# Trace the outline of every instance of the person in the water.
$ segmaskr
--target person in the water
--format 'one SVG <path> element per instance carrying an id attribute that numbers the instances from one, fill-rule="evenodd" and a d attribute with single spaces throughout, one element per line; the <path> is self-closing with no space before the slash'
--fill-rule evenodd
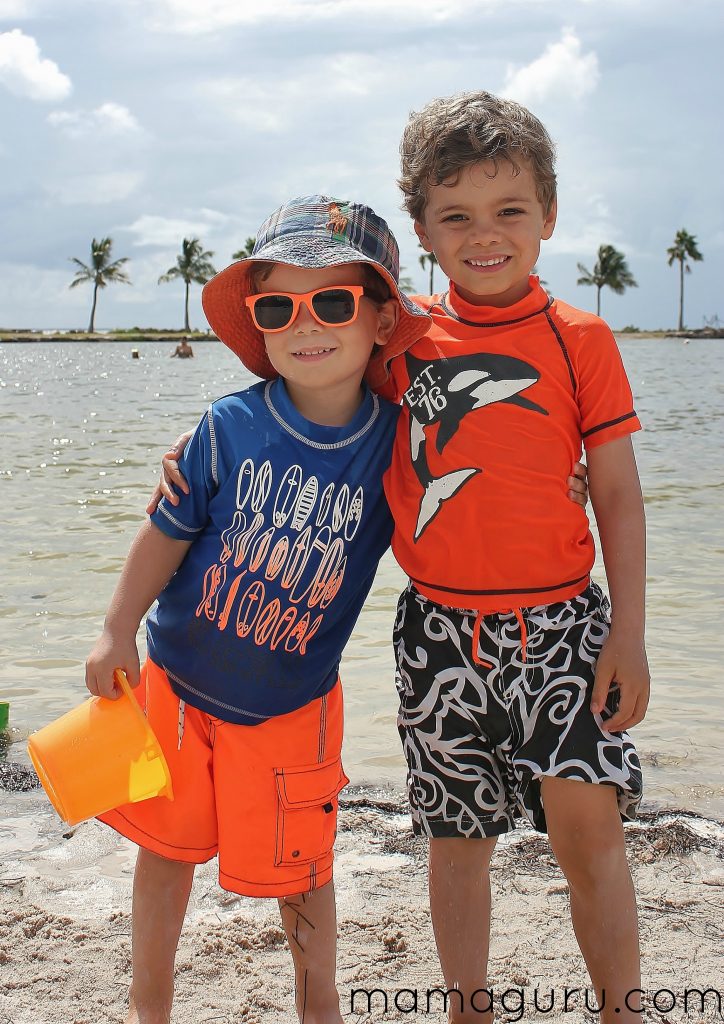
<path id="1" fill-rule="evenodd" d="M 193 358 L 194 354 L 193 349 L 186 338 L 182 338 L 174 351 L 171 355 L 171 357 L 186 358 Z"/>

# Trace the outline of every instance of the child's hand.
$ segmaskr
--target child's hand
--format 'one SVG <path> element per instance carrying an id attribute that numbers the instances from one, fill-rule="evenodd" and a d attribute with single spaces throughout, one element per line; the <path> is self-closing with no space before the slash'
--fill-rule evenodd
<path id="1" fill-rule="evenodd" d="M 159 483 L 156 487 L 146 508 L 147 514 L 152 514 L 156 509 L 160 500 L 164 496 L 172 505 L 178 505 L 179 499 L 173 487 L 178 487 L 183 493 L 188 494 L 189 489 L 184 477 L 180 472 L 177 464 L 193 432 L 189 431 L 179 436 L 171 447 L 163 456 Z"/>
<path id="2" fill-rule="evenodd" d="M 587 480 L 587 468 L 585 464 L 578 462 L 573 466 L 572 475 L 567 478 L 568 492 L 568 497 L 573 501 L 584 507 L 587 505 L 589 494 Z"/>
<path id="3" fill-rule="evenodd" d="M 593 713 L 602 712 L 612 683 L 618 686 L 620 694 L 618 708 L 614 714 L 602 723 L 608 732 L 619 732 L 630 728 L 643 720 L 648 705 L 650 689 L 650 677 L 645 648 L 641 637 L 637 634 L 628 634 L 623 630 L 618 631 L 612 626 L 609 635 L 602 648 L 597 664 L 595 680 L 590 707 Z"/>
<path id="4" fill-rule="evenodd" d="M 122 694 L 113 677 L 114 669 L 119 668 L 124 670 L 131 686 L 135 688 L 140 683 L 140 668 L 135 636 L 120 638 L 104 630 L 94 646 L 86 661 L 85 672 L 86 685 L 91 694 L 116 700 Z"/>

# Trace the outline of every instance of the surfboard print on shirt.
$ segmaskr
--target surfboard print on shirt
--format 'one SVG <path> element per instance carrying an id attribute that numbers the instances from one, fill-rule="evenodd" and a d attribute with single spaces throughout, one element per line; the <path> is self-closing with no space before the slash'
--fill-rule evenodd
<path id="1" fill-rule="evenodd" d="M 410 412 L 409 435 L 412 465 L 423 490 L 414 537 L 417 541 L 445 504 L 474 476 L 484 471 L 482 467 L 462 467 L 437 478 L 430 471 L 427 450 L 433 428 L 436 424 L 435 448 L 441 454 L 467 414 L 496 403 L 512 404 L 531 412 L 548 416 L 548 410 L 519 394 L 539 381 L 540 373 L 528 363 L 517 358 L 493 353 L 477 353 L 431 361 L 421 360 L 407 353 L 405 357 L 410 384 L 403 397 Z"/>
<path id="2" fill-rule="evenodd" d="M 229 523 L 220 532 L 218 562 L 206 569 L 196 615 L 217 623 L 219 631 L 234 630 L 238 638 L 274 649 L 284 641 L 284 651 L 304 654 L 310 641 L 319 632 L 326 609 L 333 603 L 342 586 L 347 571 L 349 550 L 363 522 L 366 495 L 361 483 L 352 491 L 349 482 L 332 482 L 323 487 L 314 472 L 306 476 L 300 464 L 287 465 L 278 476 L 278 487 L 269 459 L 256 468 L 252 459 L 246 459 L 238 469 L 236 484 L 236 504 Z"/>

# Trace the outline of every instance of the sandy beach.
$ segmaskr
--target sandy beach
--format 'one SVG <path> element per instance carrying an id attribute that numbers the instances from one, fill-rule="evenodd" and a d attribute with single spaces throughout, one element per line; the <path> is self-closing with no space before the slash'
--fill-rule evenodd
<path id="1" fill-rule="evenodd" d="M 93 1024 L 122 1021 L 130 975 L 130 901 L 135 848 L 103 825 L 90 821 L 70 830 L 54 816 L 41 792 L 3 792 L 4 821 L 0 833 L 3 861 L 0 871 L 0 1024 Z M 427 992 L 442 986 L 426 899 L 426 843 L 413 837 L 401 795 L 359 789 L 346 791 L 340 813 L 336 868 L 339 928 L 338 982 L 344 1019 L 356 1022 L 421 1020 L 445 1021 L 441 995 Z M 724 895 L 724 825 L 681 811 L 645 815 L 639 823 L 627 826 L 627 847 L 639 899 L 646 1012 L 644 1021 L 701 1023 L 721 1020 Z M 493 864 L 494 921 L 489 983 L 503 1020 L 592 1021 L 600 1019 L 592 991 L 587 1012 L 582 990 L 565 998 L 565 988 L 584 990 L 588 980 L 569 922 L 567 887 L 544 839 L 524 826 L 498 845 Z M 198 870 L 177 959 L 175 1024 L 215 1021 L 224 1024 L 293 1024 L 292 969 L 275 902 L 239 898 L 218 888 L 215 860 Z M 703 1000 L 694 990 L 711 990 Z"/>
<path id="2" fill-rule="evenodd" d="M 640 382 L 645 423 L 640 449 L 650 527 L 649 634 L 654 691 L 651 709 L 635 735 L 645 772 L 645 816 L 625 831 L 639 902 L 647 1022 L 700 1024 L 721 1021 L 715 992 L 702 1001 L 694 990 L 724 990 L 724 823 L 722 764 L 719 610 L 722 598 L 720 488 L 709 441 L 721 424 L 722 402 L 709 382 L 724 379 L 724 350 L 718 345 L 657 340 L 623 347 L 633 380 Z M 0 698 L 10 703 L 14 741 L 6 757 L 22 762 L 26 736 L 84 698 L 82 661 L 98 631 L 115 574 L 149 493 L 154 447 L 197 418 L 199 404 L 239 386 L 219 347 L 207 346 L 191 377 L 162 345 L 145 348 L 139 361 L 120 341 L 107 359 L 92 344 L 6 346 L 6 402 L 0 414 L 7 435 L 6 504 L 3 623 Z M 130 904 L 135 848 L 95 822 L 69 830 L 58 820 L 41 792 L 4 788 L 0 762 L 0 1024 L 102 1024 L 123 1021 L 130 974 Z M 337 846 L 336 877 L 339 912 L 339 991 L 345 1021 L 445 1021 L 441 997 L 426 993 L 442 984 L 427 907 L 425 842 L 414 840 L 400 791 L 349 789 L 344 791 Z M 596 1022 L 601 1015 L 585 1010 L 581 991 L 571 995 L 565 1012 L 565 989 L 585 989 L 588 978 L 570 926 L 566 883 L 544 839 L 523 827 L 499 846 L 493 863 L 494 913 L 490 979 L 502 1020 Z M 199 869 L 178 956 L 174 1024 L 294 1024 L 292 968 L 275 904 L 237 898 L 218 889 L 215 861 Z M 401 786 L 404 769 L 397 736 L 390 629 L 402 580 L 394 563 L 385 561 L 345 656 L 346 725 L 345 764 L 354 783 Z M 370 1008 L 364 992 L 377 989 Z"/>

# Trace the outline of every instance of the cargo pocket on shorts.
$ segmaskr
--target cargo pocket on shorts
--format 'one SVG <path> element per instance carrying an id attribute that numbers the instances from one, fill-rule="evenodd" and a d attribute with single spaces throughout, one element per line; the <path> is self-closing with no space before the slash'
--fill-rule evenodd
<path id="1" fill-rule="evenodd" d="M 339 793 L 349 781 L 342 768 L 341 759 L 337 757 L 329 761 L 310 765 L 274 769 L 278 795 L 278 806 L 275 853 L 275 866 L 290 866 L 308 864 L 331 852 L 336 832 L 336 819 Z"/>

